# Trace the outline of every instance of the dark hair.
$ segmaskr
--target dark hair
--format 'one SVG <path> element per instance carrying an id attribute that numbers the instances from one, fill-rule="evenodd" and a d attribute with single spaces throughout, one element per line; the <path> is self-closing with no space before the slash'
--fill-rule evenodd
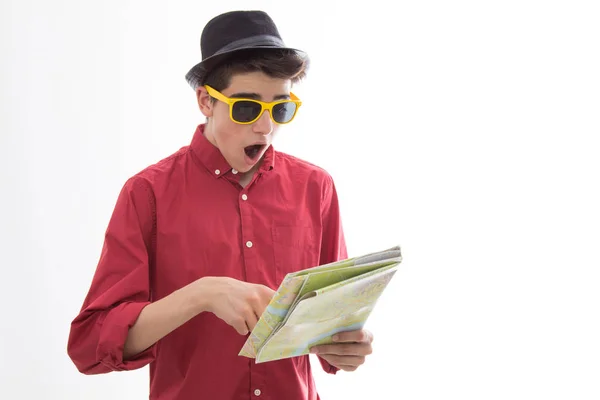
<path id="1" fill-rule="evenodd" d="M 224 90 L 230 85 L 232 77 L 237 74 L 252 72 L 262 72 L 273 78 L 290 79 L 293 84 L 305 78 L 309 63 L 309 58 L 301 55 L 293 50 L 273 49 L 252 49 L 250 50 L 240 50 L 227 58 L 211 71 L 207 75 L 203 83 L 210 86 L 218 91 Z"/>

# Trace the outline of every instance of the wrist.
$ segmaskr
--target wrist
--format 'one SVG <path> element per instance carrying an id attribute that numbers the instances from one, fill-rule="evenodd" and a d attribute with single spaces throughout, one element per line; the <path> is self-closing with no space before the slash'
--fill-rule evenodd
<path id="1" fill-rule="evenodd" d="M 211 303 L 210 298 L 210 286 L 208 282 L 211 279 L 208 277 L 204 277 L 195 281 L 180 289 L 184 298 L 186 303 L 194 316 L 203 312 L 211 312 L 210 307 Z"/>

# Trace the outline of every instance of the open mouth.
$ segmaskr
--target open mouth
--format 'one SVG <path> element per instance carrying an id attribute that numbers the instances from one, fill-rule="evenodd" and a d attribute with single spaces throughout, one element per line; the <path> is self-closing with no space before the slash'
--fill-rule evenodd
<path id="1" fill-rule="evenodd" d="M 261 144 L 258 144 L 254 145 L 248 146 L 244 148 L 245 153 L 250 159 L 255 160 L 257 156 L 264 147 L 265 146 Z"/>

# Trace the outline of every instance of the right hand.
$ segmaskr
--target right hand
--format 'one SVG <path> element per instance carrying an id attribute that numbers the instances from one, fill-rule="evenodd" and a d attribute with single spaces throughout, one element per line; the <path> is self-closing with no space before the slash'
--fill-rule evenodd
<path id="1" fill-rule="evenodd" d="M 209 294 L 206 310 L 212 313 L 232 327 L 241 335 L 245 335 L 253 330 L 260 317 L 275 293 L 275 291 L 264 285 L 245 282 L 227 277 L 209 277 L 204 279 L 206 284 L 203 289 Z"/>

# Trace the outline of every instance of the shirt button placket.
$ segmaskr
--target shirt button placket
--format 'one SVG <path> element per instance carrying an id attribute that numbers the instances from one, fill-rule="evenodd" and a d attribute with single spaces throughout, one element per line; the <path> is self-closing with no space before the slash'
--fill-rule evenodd
<path id="1" fill-rule="evenodd" d="M 244 229 L 247 228 L 249 227 L 247 225 L 245 228 L 244 223 L 244 217 L 242 220 L 242 228 L 243 232 L 245 230 L 247 234 L 252 229 Z M 249 249 L 253 247 L 253 243 L 251 240 L 247 240 L 246 243 L 245 242 L 247 248 Z M 241 197 L 244 201 L 246 201 L 248 197 L 247 196 L 244 192 Z M 242 216 L 246 215 L 244 214 L 246 213 L 242 213 Z M 249 218 L 249 214 L 247 217 Z M 250 225 L 250 223 L 247 224 Z"/>
<path id="2" fill-rule="evenodd" d="M 252 241 L 253 231 L 250 209 L 250 204 L 247 202 L 248 196 L 245 192 L 240 195 L 241 200 L 239 205 L 241 221 L 241 231 L 246 249 L 243 254 L 244 265 L 247 279 L 252 280 L 256 279 L 255 274 L 255 256 L 253 251 L 251 250 L 254 245 Z M 251 369 L 251 380 L 255 384 L 259 385 L 264 383 L 264 376 L 259 372 L 262 368 L 253 365 Z M 262 392 L 259 388 L 255 388 L 252 393 L 254 394 L 254 398 L 257 398 L 261 396 Z"/>
<path id="3" fill-rule="evenodd" d="M 239 203 L 241 231 L 241 235 L 243 250 L 243 257 L 245 272 L 245 278 L 251 281 L 256 279 L 256 257 L 254 248 L 255 246 L 254 240 L 255 241 L 252 217 L 251 205 L 247 200 L 249 196 L 245 193 L 240 193 L 238 198 Z"/>

